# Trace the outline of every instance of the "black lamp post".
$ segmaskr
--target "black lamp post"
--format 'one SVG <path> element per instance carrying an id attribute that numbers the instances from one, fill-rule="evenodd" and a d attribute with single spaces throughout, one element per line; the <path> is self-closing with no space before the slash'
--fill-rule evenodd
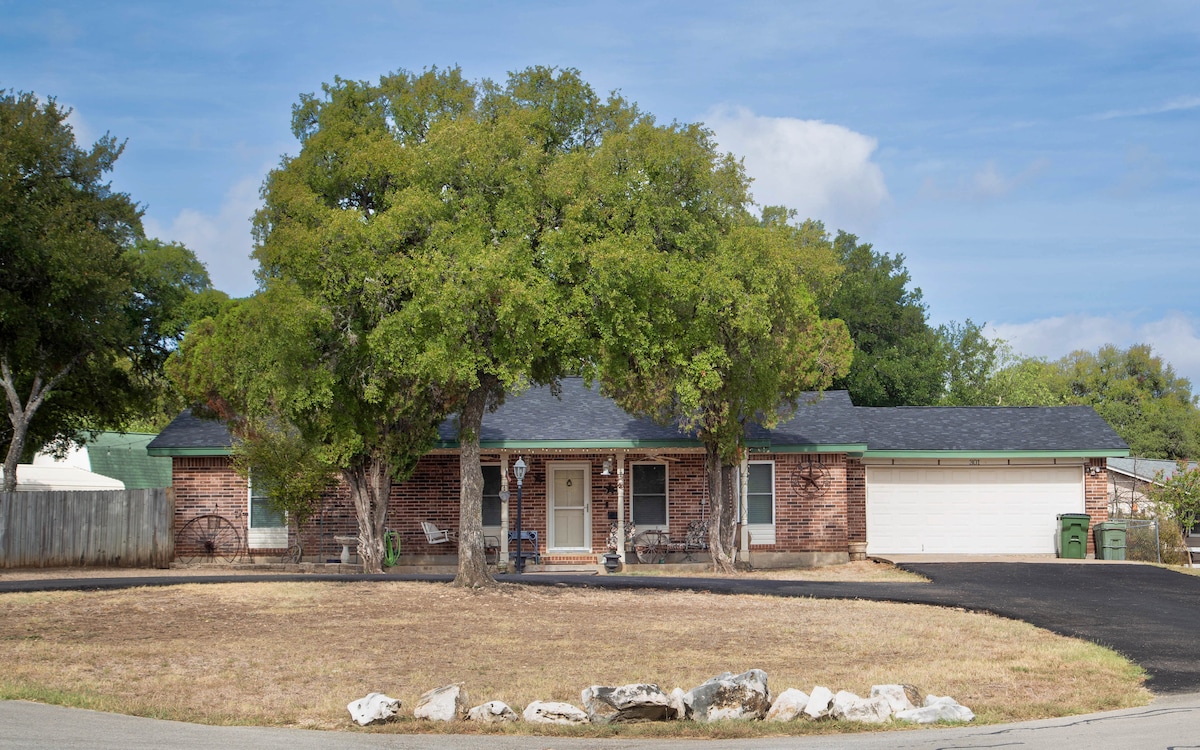
<path id="1" fill-rule="evenodd" d="M 517 546 L 516 569 L 517 573 L 523 573 L 524 569 L 524 560 L 522 546 L 523 535 L 522 534 L 522 490 L 523 480 L 527 471 L 527 466 L 520 456 L 513 466 L 513 470 L 517 483 Z"/>

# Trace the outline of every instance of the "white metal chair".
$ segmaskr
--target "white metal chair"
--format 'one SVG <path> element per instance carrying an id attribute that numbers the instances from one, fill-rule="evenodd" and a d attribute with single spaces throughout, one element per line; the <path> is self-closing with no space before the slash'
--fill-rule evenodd
<path id="1" fill-rule="evenodd" d="M 457 535 L 454 531 L 447 529 L 440 529 L 433 523 L 429 521 L 422 521 L 421 524 L 428 543 L 432 545 L 455 541 Z"/>

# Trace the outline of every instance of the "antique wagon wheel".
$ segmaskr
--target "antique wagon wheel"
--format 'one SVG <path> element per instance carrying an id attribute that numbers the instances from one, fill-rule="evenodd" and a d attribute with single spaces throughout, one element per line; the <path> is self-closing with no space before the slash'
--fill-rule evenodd
<path id="1" fill-rule="evenodd" d="M 666 549 L 664 539 L 665 533 L 657 530 L 649 530 L 639 533 L 633 540 L 634 549 L 640 563 L 647 564 L 664 562 Z"/>
<path id="2" fill-rule="evenodd" d="M 795 475 L 793 483 L 795 488 L 802 494 L 818 497 L 822 496 L 830 485 L 830 478 L 828 470 L 821 464 L 813 462 L 808 462 L 801 465 Z"/>
<path id="3" fill-rule="evenodd" d="M 186 523 L 176 536 L 176 557 L 186 564 L 198 562 L 215 562 L 232 563 L 240 556 L 242 549 L 241 535 L 231 521 L 220 515 L 210 514 L 196 517 Z"/>

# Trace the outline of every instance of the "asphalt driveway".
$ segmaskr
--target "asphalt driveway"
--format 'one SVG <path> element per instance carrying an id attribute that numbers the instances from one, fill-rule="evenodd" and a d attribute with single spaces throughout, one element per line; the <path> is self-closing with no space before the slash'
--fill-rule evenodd
<path id="1" fill-rule="evenodd" d="M 655 577 L 556 575 L 499 576 L 500 580 L 529 584 L 628 589 L 690 589 L 732 594 L 736 593 L 823 598 L 853 598 L 959 607 L 1023 620 L 1060 634 L 1083 638 L 1112 648 L 1144 667 L 1150 675 L 1149 687 L 1157 694 L 1200 692 L 1200 578 L 1148 565 L 1095 564 L 981 563 L 905 563 L 898 566 L 928 577 L 931 583 L 864 583 Z M 264 577 L 251 575 L 214 575 L 12 581 L 0 579 L 0 592 L 15 591 L 117 588 L 184 583 L 257 581 Z M 305 575 L 270 575 L 269 580 L 348 581 L 371 580 L 449 580 L 449 576 Z"/>

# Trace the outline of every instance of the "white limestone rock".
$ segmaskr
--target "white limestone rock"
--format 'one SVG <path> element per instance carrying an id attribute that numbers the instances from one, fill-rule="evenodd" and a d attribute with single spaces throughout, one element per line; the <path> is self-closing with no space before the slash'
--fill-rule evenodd
<path id="1" fill-rule="evenodd" d="M 372 723 L 385 721 L 392 718 L 398 714 L 401 704 L 400 700 L 391 698 L 381 693 L 370 693 L 363 698 L 351 702 L 346 706 L 353 720 L 361 726 L 365 726 Z"/>
<path id="2" fill-rule="evenodd" d="M 668 695 L 655 684 L 630 684 L 618 687 L 590 686 L 581 692 L 581 701 L 592 724 L 625 723 L 674 720 L 679 716 Z"/>
<path id="3" fill-rule="evenodd" d="M 468 721 L 487 723 L 501 723 L 518 721 L 519 717 L 514 710 L 502 701 L 491 701 L 474 707 L 469 710 L 466 717 Z"/>
<path id="4" fill-rule="evenodd" d="M 828 715 L 831 703 L 834 696 L 831 690 L 822 686 L 815 686 L 810 694 L 808 702 L 802 712 L 812 719 L 819 719 Z"/>
<path id="5" fill-rule="evenodd" d="M 559 702 L 535 701 L 526 706 L 523 715 L 525 721 L 532 723 L 578 725 L 589 723 L 588 715 L 582 710 L 570 704 Z"/>
<path id="6" fill-rule="evenodd" d="M 890 719 L 892 712 L 887 699 L 881 696 L 870 698 L 862 698 L 850 692 L 842 690 L 838 692 L 834 697 L 830 715 L 836 719 L 866 723 L 883 723 Z"/>
<path id="7" fill-rule="evenodd" d="M 680 687 L 674 687 L 668 697 L 671 707 L 674 709 L 676 718 L 684 718 L 686 714 L 685 692 Z"/>
<path id="8" fill-rule="evenodd" d="M 765 718 L 766 721 L 775 721 L 782 722 L 791 721 L 797 718 L 805 708 L 809 700 L 809 696 L 804 692 L 794 688 L 788 688 L 777 696 L 771 706 Z"/>
<path id="9" fill-rule="evenodd" d="M 925 699 L 923 707 L 896 713 L 895 719 L 924 724 L 934 723 L 940 721 L 954 721 L 967 722 L 972 721 L 975 717 L 974 713 L 968 708 L 959 704 L 953 698 L 928 695 Z"/>
<path id="10" fill-rule="evenodd" d="M 717 676 L 685 693 L 686 717 L 699 722 L 706 722 L 724 719 L 762 719 L 770 708 L 772 702 L 766 672 L 754 669 L 737 675 L 727 672 Z"/>
<path id="11" fill-rule="evenodd" d="M 465 714 L 469 701 L 467 694 L 463 687 L 463 683 L 456 683 L 428 691 L 419 698 L 413 713 L 414 717 L 446 722 L 457 720 Z"/>
<path id="12" fill-rule="evenodd" d="M 871 688 L 870 698 L 881 696 L 887 700 L 892 712 L 896 712 L 915 709 L 920 701 L 919 689 L 911 685 L 890 684 L 886 685 L 876 685 Z"/>

